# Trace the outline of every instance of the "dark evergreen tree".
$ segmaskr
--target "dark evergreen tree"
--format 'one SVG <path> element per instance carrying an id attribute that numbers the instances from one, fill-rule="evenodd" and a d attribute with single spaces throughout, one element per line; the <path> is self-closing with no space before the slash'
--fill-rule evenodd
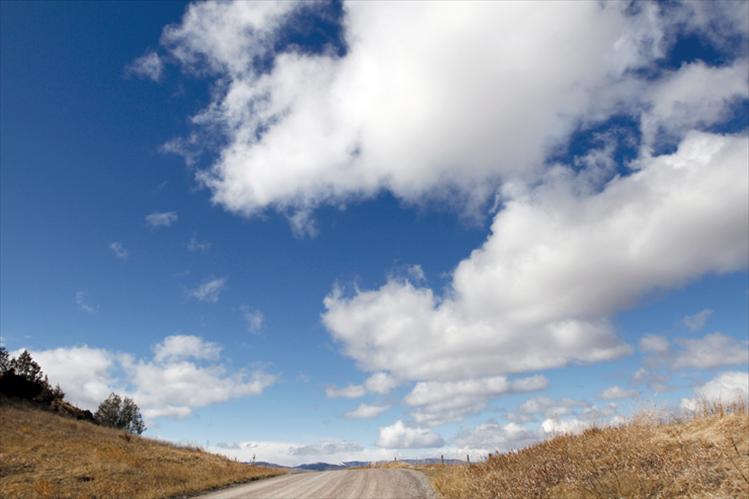
<path id="1" fill-rule="evenodd" d="M 11 365 L 11 359 L 9 353 L 5 347 L 0 345 L 0 376 L 6 372 L 10 369 Z"/>
<path id="2" fill-rule="evenodd" d="M 94 417 L 98 423 L 107 426 L 122 429 L 130 433 L 141 434 L 146 428 L 141 414 L 137 405 L 131 398 L 125 397 L 124 399 L 114 392 L 110 396 L 101 403 Z"/>
<path id="3" fill-rule="evenodd" d="M 24 350 L 19 356 L 10 362 L 10 367 L 14 370 L 15 374 L 24 378 L 30 382 L 37 384 L 43 384 L 45 380 L 40 366 L 33 359 L 28 351 Z"/>

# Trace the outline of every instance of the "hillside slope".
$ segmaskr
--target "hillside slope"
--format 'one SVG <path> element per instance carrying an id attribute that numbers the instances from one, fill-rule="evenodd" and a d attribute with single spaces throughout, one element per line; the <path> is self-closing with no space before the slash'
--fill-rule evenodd
<path id="1" fill-rule="evenodd" d="M 682 421 L 663 421 L 653 418 L 642 418 L 624 426 L 591 429 L 578 436 L 560 436 L 517 452 L 496 455 L 481 463 L 458 466 L 433 466 L 428 469 L 437 490 L 448 499 L 473 499 L 509 497 L 599 498 L 612 497 L 749 497 L 749 417 L 744 406 L 727 413 L 719 409 L 716 413 Z"/>
<path id="2" fill-rule="evenodd" d="M 285 471 L 239 463 L 195 448 L 181 447 L 158 441 L 130 435 L 118 430 L 99 426 L 34 408 L 27 404 L 12 402 L 2 399 L 0 406 L 0 497 L 109 497 L 146 498 L 175 496 L 281 474 Z"/>

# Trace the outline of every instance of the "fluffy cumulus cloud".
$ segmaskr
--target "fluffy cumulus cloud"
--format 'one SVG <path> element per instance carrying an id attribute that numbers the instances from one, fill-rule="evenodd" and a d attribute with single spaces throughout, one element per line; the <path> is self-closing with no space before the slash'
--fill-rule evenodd
<path id="1" fill-rule="evenodd" d="M 575 418 L 571 418 L 563 420 L 549 418 L 543 421 L 542 426 L 543 432 L 550 435 L 575 434 L 583 433 L 583 431 L 591 426 L 589 422 L 580 420 Z"/>
<path id="2" fill-rule="evenodd" d="M 167 416 L 178 417 L 187 416 L 196 408 L 235 398 L 259 394 L 277 380 L 275 376 L 259 370 L 247 373 L 243 370 L 229 371 L 221 361 L 219 345 L 191 335 L 176 335 L 167 337 L 153 347 L 153 358 L 136 359 L 131 355 L 85 346 L 31 351 L 32 356 L 38 362 L 53 384 L 60 384 L 68 400 L 85 408 L 95 410 L 99 403 L 112 391 L 133 397 L 148 419 Z"/>
<path id="3" fill-rule="evenodd" d="M 635 374 L 633 380 L 639 383 L 646 383 L 657 392 L 667 391 L 668 387 L 666 383 L 670 376 L 670 371 L 677 369 L 710 369 L 724 366 L 749 365 L 749 341 L 732 337 L 719 332 L 715 332 L 700 338 L 676 338 L 672 342 L 663 336 L 652 335 L 644 336 L 640 341 L 640 347 L 646 354 L 644 361 L 647 367 L 640 368 Z M 692 323 L 704 321 L 699 315 L 706 315 L 703 311 L 696 315 L 688 317 Z"/>
<path id="4" fill-rule="evenodd" d="M 198 180 L 211 191 L 214 203 L 248 217 L 270 209 L 286 214 L 296 235 L 315 235 L 314 209 L 322 204 L 340 205 L 388 191 L 407 203 L 446 199 L 468 213 L 478 213 L 492 197 L 496 200 L 491 230 L 484 243 L 456 265 L 445 291 L 435 293 L 417 267 L 375 289 L 333 290 L 324 300 L 323 322 L 344 352 L 372 377 L 360 385 L 326 389 L 329 397 L 387 393 L 398 383 L 416 383 L 406 400 L 419 427 L 399 422 L 381 429 L 379 441 L 395 448 L 440 440 L 427 427 L 471 414 L 502 393 L 544 388 L 530 377 L 523 386 L 505 378 L 509 374 L 615 359 L 633 351 L 614 331 L 609 318 L 651 291 L 677 287 L 706 274 L 745 270 L 749 253 L 749 148 L 745 137 L 705 132 L 730 117 L 733 107 L 748 100 L 746 52 L 717 68 L 697 61 L 672 70 L 655 70 L 679 30 L 700 34 L 729 52 L 733 35 L 747 36 L 748 25 L 733 18 L 748 11 L 746 5 L 706 9 L 694 4 L 586 2 L 440 4 L 353 2 L 343 4 L 342 37 L 345 49 L 307 50 L 294 46 L 277 51 L 298 13 L 314 14 L 320 6 L 304 3 L 203 3 L 191 4 L 180 23 L 165 28 L 160 47 L 188 73 L 214 79 L 211 103 L 191 119 L 195 127 L 190 136 L 169 143 L 195 161 L 199 144 L 219 144 L 210 165 L 198 171 Z M 639 123 L 639 150 L 628 164 L 617 164 L 610 144 L 567 166 L 549 159 L 567 147 L 571 132 L 624 113 Z M 679 345 L 692 361 L 674 357 L 675 366 L 704 367 L 715 364 L 686 342 Z M 669 345 L 652 336 L 640 343 L 644 351 L 666 356 Z M 580 428 L 571 420 L 559 420 L 550 414 L 542 431 Z M 736 345 L 711 336 L 710 349 L 723 352 Z M 677 148 L 658 156 L 662 140 Z"/>
<path id="5" fill-rule="evenodd" d="M 103 349 L 80 346 L 81 347 L 61 348 L 38 351 L 34 350 L 30 351 L 32 356 L 42 368 L 52 384 L 59 384 L 65 393 L 67 399 L 76 404 L 89 409 L 95 409 L 118 385 L 111 371 L 118 362 L 118 355 Z"/>
<path id="6" fill-rule="evenodd" d="M 379 394 L 387 394 L 398 385 L 398 381 L 389 374 L 384 372 L 375 373 L 365 380 L 364 385 L 368 391 Z"/>
<path id="7" fill-rule="evenodd" d="M 729 272 L 745 268 L 749 251 L 749 183 L 746 166 L 749 156 L 746 138 L 692 132 L 674 153 L 643 160 L 630 175 L 613 179 L 599 191 L 581 192 L 576 175 L 562 168 L 540 187 L 507 200 L 505 208 L 496 215 L 488 240 L 455 268 L 450 291 L 441 297 L 428 288 L 416 287 L 407 282 L 389 281 L 379 289 L 358 291 L 349 297 L 336 290 L 325 299 L 324 323 L 364 370 L 388 370 L 401 379 L 428 379 L 453 380 L 562 366 L 574 362 L 589 362 L 611 359 L 631 351 L 615 335 L 606 317 L 632 304 L 648 290 L 677 286 L 709 272 Z"/>
<path id="8" fill-rule="evenodd" d="M 743 59 L 730 66 L 711 67 L 701 63 L 688 64 L 676 71 L 665 76 L 648 90 L 648 110 L 642 114 L 641 129 L 645 145 L 649 147 L 659 138 L 673 141 L 684 135 L 687 130 L 703 127 L 728 118 L 737 104 L 749 94 L 749 85 L 747 60 Z"/>
<path id="9" fill-rule="evenodd" d="M 683 349 L 674 358 L 673 364 L 674 368 L 693 368 L 704 369 L 722 366 L 749 363 L 749 340 L 738 340 L 720 333 L 713 333 L 699 339 L 684 339 L 678 340 Z"/>
<path id="10" fill-rule="evenodd" d="M 461 419 L 466 416 L 484 409 L 489 399 L 508 393 L 524 392 L 545 389 L 548 385 L 548 380 L 542 376 L 535 376 L 510 382 L 503 376 L 492 377 L 446 382 L 433 381 L 417 383 L 404 400 L 407 405 L 419 408 L 412 413 L 412 417 L 419 423 L 427 425 L 437 425 L 453 420 Z"/>
<path id="11" fill-rule="evenodd" d="M 376 445 L 383 448 L 392 449 L 432 448 L 442 446 L 444 442 L 443 438 L 438 434 L 428 429 L 415 426 L 408 426 L 400 420 L 391 425 L 379 428 L 379 437 Z"/>
<path id="12" fill-rule="evenodd" d="M 486 449 L 498 451 L 507 451 L 524 447 L 538 440 L 538 434 L 534 431 L 512 422 L 505 424 L 500 424 L 493 422 L 487 422 L 470 429 L 462 431 L 453 439 L 452 443 L 460 447 L 472 449 Z"/>
<path id="13" fill-rule="evenodd" d="M 320 204 L 371 195 L 385 188 L 408 200 L 458 191 L 470 208 L 490 196 L 498 178 L 536 176 L 548 150 L 565 138 L 581 118 L 612 112 L 633 89 L 627 74 L 661 54 L 661 30 L 649 5 L 636 14 L 627 14 L 623 5 L 582 2 L 553 2 L 540 7 L 504 2 L 469 5 L 442 2 L 438 5 L 354 2 L 344 4 L 345 56 L 331 51 L 313 54 L 291 49 L 274 55 L 271 71 L 259 71 L 255 62 L 268 53 L 283 34 L 293 3 L 274 3 L 192 4 L 180 24 L 165 29 L 162 45 L 189 71 L 220 77 L 216 99 L 192 121 L 224 132 L 226 144 L 214 165 L 200 177 L 213 192 L 215 201 L 235 212 L 251 215 L 269 207 L 301 214 Z M 399 133 L 391 133 L 396 119 Z"/>
<path id="14" fill-rule="evenodd" d="M 130 380 L 136 388 L 132 396 L 144 409 L 145 417 L 176 416 L 180 417 L 190 414 L 195 407 L 201 407 L 235 398 L 260 394 L 269 386 L 275 382 L 276 376 L 261 372 L 255 372 L 248 375 L 241 372 L 230 373 L 222 364 L 202 365 L 194 362 L 178 361 L 162 363 L 145 361 L 132 362 L 124 365 Z"/>
<path id="15" fill-rule="evenodd" d="M 719 375 L 713 379 L 695 389 L 695 398 L 683 398 L 680 405 L 686 409 L 691 411 L 698 410 L 702 403 L 726 403 L 728 404 L 742 401 L 749 404 L 749 374 L 745 371 L 738 371 L 734 372 L 727 372 Z"/>

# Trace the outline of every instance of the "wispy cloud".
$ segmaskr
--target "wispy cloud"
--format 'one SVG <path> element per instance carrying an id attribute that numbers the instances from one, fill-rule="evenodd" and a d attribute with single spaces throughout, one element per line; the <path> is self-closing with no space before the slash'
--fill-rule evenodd
<path id="1" fill-rule="evenodd" d="M 158 53 L 151 51 L 136 59 L 125 68 L 125 74 L 135 76 L 142 79 L 149 79 L 158 82 L 160 81 L 163 75 L 164 64 Z"/>
<path id="2" fill-rule="evenodd" d="M 174 224 L 178 219 L 178 214 L 174 210 L 169 212 L 154 212 L 146 215 L 145 219 L 147 224 L 152 227 L 168 227 Z"/>
<path id="3" fill-rule="evenodd" d="M 262 311 L 253 308 L 247 305 L 240 306 L 240 311 L 241 311 L 248 330 L 253 333 L 259 332 L 263 327 L 265 323 L 265 317 Z"/>
<path id="4" fill-rule="evenodd" d="M 328 398 L 358 398 L 364 396 L 366 393 L 366 389 L 361 385 L 350 385 L 343 388 L 338 388 L 334 386 L 330 386 L 326 388 L 325 393 Z"/>
<path id="5" fill-rule="evenodd" d="M 187 245 L 188 251 L 193 252 L 197 252 L 204 253 L 208 251 L 211 247 L 212 243 L 208 241 L 203 241 L 199 240 L 196 232 L 193 232 L 190 240 Z"/>
<path id="6" fill-rule="evenodd" d="M 110 243 L 109 248 L 117 258 L 124 261 L 129 258 L 129 253 L 122 243 L 118 241 Z"/>
<path id="7" fill-rule="evenodd" d="M 214 303 L 218 302 L 220 294 L 226 282 L 227 278 L 216 278 L 207 280 L 206 280 L 194 289 L 189 292 L 190 297 L 203 302 Z"/>
<path id="8" fill-rule="evenodd" d="M 85 291 L 79 290 L 74 294 L 74 300 L 79 309 L 91 315 L 97 314 L 100 306 L 91 304 L 87 300 Z"/>
<path id="9" fill-rule="evenodd" d="M 691 331 L 697 331 L 702 329 L 705 325 L 714 311 L 711 309 L 704 309 L 699 312 L 695 314 L 686 316 L 682 319 L 682 323 Z"/>
<path id="10" fill-rule="evenodd" d="M 605 400 L 615 400 L 620 399 L 633 398 L 639 396 L 639 392 L 635 390 L 626 390 L 616 385 L 607 388 L 600 393 L 599 397 Z"/>
<path id="11" fill-rule="evenodd" d="M 344 414 L 344 417 L 348 419 L 367 419 L 375 417 L 380 414 L 389 409 L 389 406 L 385 405 L 378 405 L 360 404 L 357 408 Z"/>

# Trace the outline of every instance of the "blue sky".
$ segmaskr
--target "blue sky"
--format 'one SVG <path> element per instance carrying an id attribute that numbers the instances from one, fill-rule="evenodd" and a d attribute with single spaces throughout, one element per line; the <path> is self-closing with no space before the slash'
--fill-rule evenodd
<path id="1" fill-rule="evenodd" d="M 287 463 L 483 453 L 598 423 L 607 425 L 644 408 L 688 410 L 695 399 L 746 396 L 748 308 L 747 47 L 746 2 L 724 2 L 711 11 L 696 3 L 631 4 L 465 5 L 330 4 L 32 3 L 2 3 L 2 57 L 0 67 L 0 335 L 8 350 L 29 349 L 74 402 L 92 408 L 112 390 L 132 395 L 145 411 L 152 436 L 197 443 L 230 455 Z"/>

